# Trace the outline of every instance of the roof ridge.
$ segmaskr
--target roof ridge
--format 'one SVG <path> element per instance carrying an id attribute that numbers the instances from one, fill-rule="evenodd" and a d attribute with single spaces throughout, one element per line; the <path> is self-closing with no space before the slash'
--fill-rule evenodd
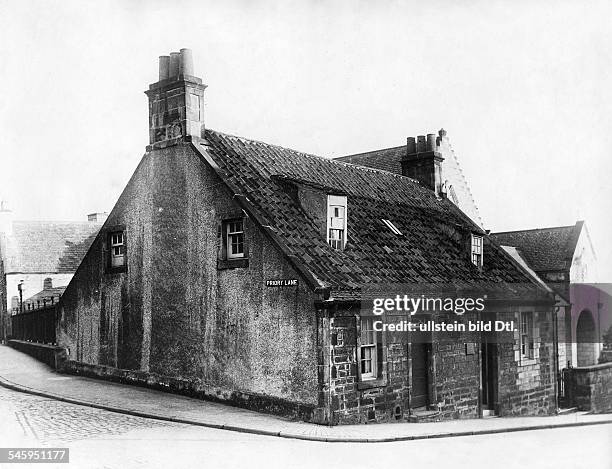
<path id="1" fill-rule="evenodd" d="M 372 150 L 363 152 L 336 157 L 332 158 L 336 160 L 343 158 L 346 158 L 365 155 L 375 153 L 377 153 L 390 150 L 394 150 L 407 147 L 405 146 L 407 145 L 401 145 L 399 146 L 389 147 L 376 150 Z"/>
<path id="2" fill-rule="evenodd" d="M 361 171 L 370 172 L 381 173 L 385 175 L 389 175 L 416 183 L 420 185 L 419 181 L 410 177 L 401 175 L 394 172 L 360 165 L 341 161 L 339 161 L 335 158 L 326 157 L 304 152 L 287 147 L 284 147 L 280 145 L 272 144 L 259 140 L 252 139 L 222 132 L 207 128 L 206 130 L 220 135 L 241 140 L 252 143 L 261 144 L 271 148 L 275 148 L 292 152 L 302 156 L 325 161 L 332 164 L 348 166 L 355 168 Z"/>
<path id="3" fill-rule="evenodd" d="M 540 228 L 536 228 L 520 230 L 514 230 L 495 232 L 491 232 L 491 235 L 507 234 L 512 233 L 533 232 L 531 231 L 543 231 L 556 229 L 567 228 L 573 228 L 576 226 L 574 225 L 565 225 L 563 226 L 559 226 Z"/>
<path id="4" fill-rule="evenodd" d="M 20 219 L 16 219 L 11 223 L 51 223 L 74 224 L 78 224 L 89 225 L 102 224 L 102 222 L 91 221 L 85 220 L 70 220 L 62 219 L 64 220 L 44 219 L 32 219 L 26 220 Z"/>

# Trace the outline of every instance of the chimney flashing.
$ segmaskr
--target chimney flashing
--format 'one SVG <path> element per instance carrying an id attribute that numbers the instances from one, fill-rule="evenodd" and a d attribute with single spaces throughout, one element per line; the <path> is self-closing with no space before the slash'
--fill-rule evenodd
<path id="1" fill-rule="evenodd" d="M 191 83 L 195 85 L 201 85 L 205 87 L 208 85 L 203 85 L 201 78 L 195 76 L 189 75 L 177 75 L 177 76 L 158 81 L 149 85 L 149 91 L 159 89 L 174 84 L 178 82 L 182 82 Z"/>

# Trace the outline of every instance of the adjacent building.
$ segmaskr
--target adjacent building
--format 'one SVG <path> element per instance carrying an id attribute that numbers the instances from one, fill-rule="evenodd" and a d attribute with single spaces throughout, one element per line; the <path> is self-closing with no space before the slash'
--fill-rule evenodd
<path id="1" fill-rule="evenodd" d="M 559 366 L 562 368 L 570 366 L 589 366 L 597 363 L 602 346 L 602 336 L 612 325 L 610 293 L 605 285 L 597 285 L 597 259 L 585 221 L 577 221 L 575 225 L 495 233 L 491 236 L 507 250 L 513 250 L 558 296 L 558 318 Z"/>
<path id="2" fill-rule="evenodd" d="M 23 301 L 44 289 L 67 286 L 77 268 L 102 224 L 106 214 L 92 214 L 88 216 L 88 221 L 78 222 L 61 221 L 15 220 L 12 212 L 5 201 L 0 208 L 0 286 L 2 338 L 10 334 L 10 323 L 7 316 L 20 309 Z"/>
<path id="3" fill-rule="evenodd" d="M 58 343 L 68 350 L 69 367 L 78 373 L 99 370 L 209 398 L 325 424 L 475 417 L 495 413 L 502 415 L 550 414 L 556 410 L 555 350 L 553 329 L 554 299 L 549 290 L 483 231 L 472 198 L 460 180 L 450 183 L 441 176 L 439 147 L 447 144 L 444 133 L 427 141 L 409 142 L 399 164 L 403 174 L 329 159 L 204 128 L 203 83 L 194 73 L 189 49 L 160 58 L 160 77 L 148 88 L 150 145 L 63 294 L 59 308 Z M 363 308 L 364 292 L 398 285 L 414 296 L 479 290 L 487 298 L 485 311 L 460 315 L 436 310 L 424 319 L 461 323 L 484 318 L 516 323 L 516 328 L 503 333 L 457 332 L 450 336 L 433 331 L 420 341 L 378 330 L 376 320 L 382 318 Z M 383 320 L 410 319 L 409 313 L 394 311 Z"/>

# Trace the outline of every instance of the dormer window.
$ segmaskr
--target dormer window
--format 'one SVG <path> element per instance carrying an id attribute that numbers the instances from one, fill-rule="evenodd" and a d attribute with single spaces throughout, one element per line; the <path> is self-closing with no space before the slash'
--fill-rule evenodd
<path id="1" fill-rule="evenodd" d="M 346 244 L 347 216 L 347 200 L 346 196 L 328 195 L 327 214 L 327 241 L 333 249 L 343 250 Z"/>
<path id="2" fill-rule="evenodd" d="M 482 236 L 471 234 L 471 259 L 473 264 L 479 268 L 483 267 L 483 238 Z"/>

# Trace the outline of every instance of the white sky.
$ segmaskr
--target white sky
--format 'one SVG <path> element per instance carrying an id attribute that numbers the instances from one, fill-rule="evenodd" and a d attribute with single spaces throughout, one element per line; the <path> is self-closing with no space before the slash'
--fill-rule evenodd
<path id="1" fill-rule="evenodd" d="M 488 229 L 495 231 L 574 224 L 577 219 L 586 219 L 598 256 L 601 281 L 612 281 L 612 190 L 610 180 L 612 169 L 612 4 L 593 1 L 433 1 L 425 2 L 293 1 L 201 1 L 45 2 L 0 0 L 0 197 L 9 200 L 17 219 L 84 219 L 88 212 L 110 210 L 140 159 L 148 142 L 146 87 L 157 80 L 157 57 L 186 46 L 193 50 L 196 73 L 209 85 L 206 94 L 206 123 L 208 127 L 325 156 L 336 156 L 405 144 L 406 137 L 446 129 Z"/>

